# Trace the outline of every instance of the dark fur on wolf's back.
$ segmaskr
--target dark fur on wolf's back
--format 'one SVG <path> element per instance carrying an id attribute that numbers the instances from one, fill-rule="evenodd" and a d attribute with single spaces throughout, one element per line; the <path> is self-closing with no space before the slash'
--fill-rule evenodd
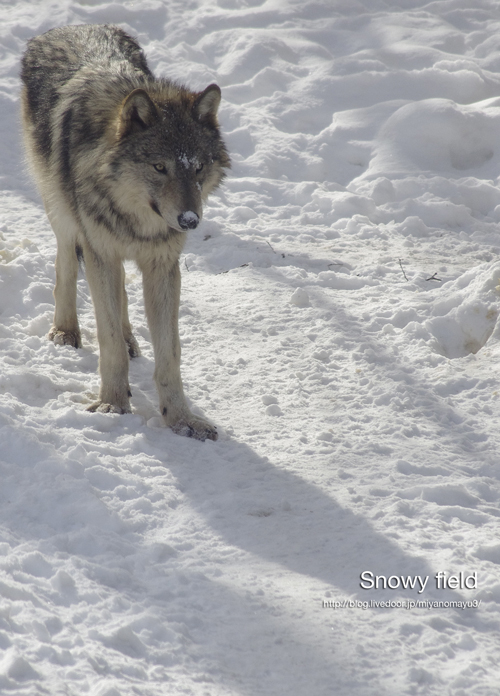
<path id="1" fill-rule="evenodd" d="M 30 40 L 22 62 L 23 98 L 23 121 L 27 151 L 58 243 L 54 321 L 49 337 L 57 343 L 80 347 L 81 337 L 76 311 L 76 277 L 78 265 L 76 249 L 83 255 L 96 314 L 100 354 L 101 389 L 98 400 L 89 410 L 129 412 L 128 357 L 138 355 L 140 350 L 129 326 L 122 260 L 134 259 L 143 273 L 145 306 L 155 352 L 155 376 L 164 420 L 175 431 L 202 439 L 216 437 L 216 429 L 204 419 L 191 413 L 184 397 L 180 375 L 180 350 L 177 322 L 180 282 L 178 262 L 187 231 L 198 227 L 204 200 L 221 183 L 230 162 L 216 119 L 221 90 L 214 83 L 198 93 L 172 81 L 153 77 L 139 44 L 119 28 L 106 25 L 83 25 L 57 28 Z"/>

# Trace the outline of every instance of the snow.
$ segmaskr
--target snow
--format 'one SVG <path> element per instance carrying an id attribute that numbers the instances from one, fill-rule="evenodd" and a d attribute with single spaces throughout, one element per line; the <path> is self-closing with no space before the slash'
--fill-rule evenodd
<path id="1" fill-rule="evenodd" d="M 495 2 L 452 0 L 195 0 L 191 3 L 5 0 L 0 9 L 1 191 L 0 254 L 0 693 L 15 696 L 243 695 L 350 696 L 411 695 L 496 696 L 499 682 L 500 350 L 499 298 L 500 290 L 500 16 Z M 154 365 L 137 269 L 126 266 L 131 318 L 144 357 L 131 361 L 132 415 L 86 413 L 98 389 L 95 323 L 85 277 L 77 282 L 84 349 L 55 345 L 46 339 L 53 312 L 55 240 L 23 160 L 19 121 L 19 60 L 28 38 L 54 26 L 84 22 L 115 22 L 138 37 L 156 74 L 178 79 L 199 91 L 214 81 L 222 87 L 221 122 L 234 165 L 230 176 L 206 208 L 202 225 L 190 232 L 182 263 L 181 333 L 184 381 L 191 403 L 219 426 L 219 441 L 202 443 L 178 436 L 162 426 L 152 379 Z M 361 573 L 379 583 L 364 590 Z"/>

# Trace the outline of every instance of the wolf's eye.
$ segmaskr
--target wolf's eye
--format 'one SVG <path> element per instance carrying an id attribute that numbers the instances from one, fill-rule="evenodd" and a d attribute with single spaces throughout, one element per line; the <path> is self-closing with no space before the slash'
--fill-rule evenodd
<path id="1" fill-rule="evenodd" d="M 204 166 L 202 162 L 201 165 L 200 163 L 196 169 L 196 173 L 198 174 L 202 171 L 204 167 Z"/>
<path id="2" fill-rule="evenodd" d="M 166 174 L 166 170 L 167 172 L 165 165 L 161 163 L 154 164 L 155 171 Z"/>

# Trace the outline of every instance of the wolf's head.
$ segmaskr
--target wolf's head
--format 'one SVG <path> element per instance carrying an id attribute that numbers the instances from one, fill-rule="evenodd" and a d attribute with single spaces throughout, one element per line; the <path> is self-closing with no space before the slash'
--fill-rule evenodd
<path id="1" fill-rule="evenodd" d="M 131 90 L 121 105 L 116 125 L 116 141 L 109 167 L 114 194 L 121 208 L 135 214 L 141 220 L 144 234 L 149 236 L 153 230 L 164 230 L 166 226 L 178 232 L 196 228 L 202 216 L 202 203 L 221 182 L 230 163 L 228 154 L 219 132 L 217 113 L 221 97 L 220 88 L 213 83 L 200 93 L 194 93 L 169 82 L 155 81 L 150 87 Z"/>

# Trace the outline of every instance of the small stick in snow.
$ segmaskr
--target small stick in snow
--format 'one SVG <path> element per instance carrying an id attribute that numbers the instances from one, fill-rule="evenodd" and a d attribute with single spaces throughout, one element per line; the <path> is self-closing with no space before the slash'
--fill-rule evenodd
<path id="1" fill-rule="evenodd" d="M 403 260 L 399 259 L 399 264 L 400 266 L 404 277 L 407 282 L 409 281 L 408 277 L 406 275 L 405 271 L 403 267 L 402 261 Z"/>
<path id="2" fill-rule="evenodd" d="M 270 243 L 266 240 L 265 240 L 266 242 L 269 246 L 273 252 L 273 253 L 277 253 L 273 248 Z M 285 258 L 285 253 L 281 253 L 282 258 Z"/>
<path id="3" fill-rule="evenodd" d="M 229 270 L 233 270 L 234 269 L 230 269 L 226 270 L 215 274 L 218 275 L 225 274 L 229 272 Z M 246 263 L 241 265 L 240 264 L 239 268 L 243 268 L 248 266 L 250 264 Z"/>
<path id="4" fill-rule="evenodd" d="M 431 277 L 427 278 L 426 277 L 426 281 L 429 281 L 434 280 L 438 282 L 442 282 L 442 279 L 438 278 L 437 276 L 437 272 L 435 272 Z"/>

